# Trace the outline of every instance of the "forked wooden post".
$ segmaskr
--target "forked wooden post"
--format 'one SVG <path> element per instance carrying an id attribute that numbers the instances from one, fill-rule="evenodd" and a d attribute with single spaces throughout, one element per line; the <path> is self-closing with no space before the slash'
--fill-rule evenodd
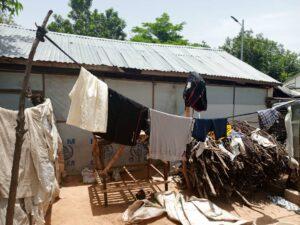
<path id="1" fill-rule="evenodd" d="M 13 164 L 11 174 L 11 178 L 8 201 L 6 217 L 6 225 L 13 225 L 14 211 L 18 184 L 19 172 L 19 166 L 21 154 L 22 146 L 24 139 L 24 135 L 26 131 L 24 127 L 25 125 L 25 117 L 24 113 L 25 105 L 25 99 L 30 77 L 32 65 L 34 56 L 40 40 L 36 37 L 32 45 L 29 55 L 26 67 L 25 74 L 22 85 L 22 89 L 20 94 L 18 112 L 16 132 L 16 138 L 14 154 L 13 159 Z M 45 28 L 48 21 L 53 11 L 50 9 L 45 18 L 41 27 Z"/>

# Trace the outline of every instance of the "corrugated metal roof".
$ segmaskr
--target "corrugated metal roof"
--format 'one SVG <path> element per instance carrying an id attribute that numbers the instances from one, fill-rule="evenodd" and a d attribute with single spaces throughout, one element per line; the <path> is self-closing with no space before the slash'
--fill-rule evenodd
<path id="1" fill-rule="evenodd" d="M 254 82 L 271 83 L 279 83 L 278 81 L 252 67 L 224 51 L 220 50 L 196 47 L 145 43 L 115 40 L 52 32 L 47 34 L 76 60 L 81 64 L 114 66 L 122 68 L 131 68 L 136 69 L 169 72 L 188 72 L 195 71 L 215 79 L 219 77 L 226 79 L 240 79 Z M 0 56 L 14 58 L 27 58 L 35 35 L 35 30 L 27 29 L 16 26 L 0 24 Z M 48 41 L 39 44 L 34 60 L 39 61 L 45 61 L 65 63 L 71 63 L 73 62 Z"/>

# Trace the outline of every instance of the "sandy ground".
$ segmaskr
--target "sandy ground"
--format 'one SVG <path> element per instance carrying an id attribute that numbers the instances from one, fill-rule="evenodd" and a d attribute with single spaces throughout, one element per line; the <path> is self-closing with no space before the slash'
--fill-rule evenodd
<path id="1" fill-rule="evenodd" d="M 133 200 L 132 194 L 128 192 L 117 192 L 109 194 L 109 207 L 103 207 L 103 197 L 96 185 L 83 185 L 79 178 L 69 177 L 62 188 L 60 195 L 61 199 L 54 203 L 47 219 L 48 221 L 47 225 L 109 225 L 124 224 L 122 221 L 122 214 Z M 269 203 L 266 199 L 265 194 L 261 193 L 255 195 L 255 201 L 263 208 L 255 210 L 252 209 L 239 203 L 224 203 L 224 201 L 215 202 L 217 205 L 246 220 L 251 224 L 263 225 L 264 224 L 277 224 L 279 221 L 294 225 L 300 225 L 300 215 L 295 214 L 275 205 Z M 162 225 L 177 224 L 169 220 L 164 214 L 164 216 L 148 221 L 143 222 L 142 224 L 151 224 Z"/>

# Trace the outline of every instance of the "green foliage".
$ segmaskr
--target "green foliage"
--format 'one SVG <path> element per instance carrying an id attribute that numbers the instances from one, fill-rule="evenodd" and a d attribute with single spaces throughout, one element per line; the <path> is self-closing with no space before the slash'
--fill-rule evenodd
<path id="1" fill-rule="evenodd" d="M 118 13 L 111 8 L 105 11 L 105 13 L 97 13 L 97 10 L 94 11 L 92 15 L 92 19 L 95 23 L 92 23 L 90 29 L 94 30 L 95 33 L 102 33 L 102 37 L 106 37 L 107 38 L 125 40 L 126 36 L 125 32 L 123 31 L 126 26 L 126 22 L 118 17 Z"/>
<path id="2" fill-rule="evenodd" d="M 178 24 L 174 24 L 170 21 L 170 17 L 167 13 L 163 13 L 160 17 L 156 18 L 154 22 L 144 22 L 141 26 L 137 26 L 132 29 L 132 32 L 136 34 L 130 39 L 133 41 L 140 42 L 157 43 L 161 43 L 179 45 L 185 45 L 200 46 L 209 47 L 203 40 L 202 43 L 189 43 L 189 41 L 183 37 L 180 33 L 183 29 L 185 24 L 184 21 Z"/>
<path id="3" fill-rule="evenodd" d="M 23 8 L 22 4 L 17 0 L 4 0 L 0 1 L 0 23 L 9 24 L 14 24 L 13 16 L 18 14 Z"/>
<path id="4" fill-rule="evenodd" d="M 185 45 L 189 42 L 188 41 L 184 39 L 182 35 L 179 34 L 180 30 L 181 32 L 185 23 L 184 22 L 177 24 L 173 24 L 170 22 L 170 18 L 168 14 L 167 13 L 163 13 L 160 17 L 156 18 L 154 23 L 148 22 L 142 23 L 141 27 L 136 26 L 132 30 L 133 33 L 137 34 L 130 39 L 133 41 L 143 42 L 158 43 L 165 43 L 172 44 Z"/>
<path id="5" fill-rule="evenodd" d="M 189 45 L 196 47 L 210 48 L 210 46 L 204 41 L 200 42 L 202 43 L 190 43 Z"/>
<path id="6" fill-rule="evenodd" d="M 73 26 L 70 21 L 71 20 L 65 19 L 61 16 L 56 14 L 54 14 L 54 18 L 55 22 L 51 22 L 48 26 L 48 28 L 49 30 L 64 33 L 74 33 L 73 30 Z"/>
<path id="7" fill-rule="evenodd" d="M 118 16 L 118 12 L 114 11 L 112 8 L 108 9 L 103 13 L 99 13 L 96 9 L 92 11 L 91 8 L 92 4 L 92 0 L 70 0 L 69 6 L 72 8 L 68 15 L 68 18 L 66 19 L 59 15 L 54 15 L 54 21 L 47 26 L 49 30 L 53 31 L 83 35 L 114 39 L 124 40 L 126 36 L 124 29 L 126 25 L 125 21 Z"/>
<path id="8" fill-rule="evenodd" d="M 276 79 L 283 81 L 289 77 L 295 74 L 300 71 L 300 60 L 298 54 L 285 49 L 282 45 L 274 41 L 264 38 L 262 34 L 254 35 L 252 30 L 244 32 L 244 61 L 251 65 L 257 69 L 271 76 Z M 234 39 L 227 38 L 224 44 L 221 48 L 225 50 L 235 56 L 239 58 L 240 57 L 241 35 L 240 33 L 238 36 L 233 38 Z"/>
<path id="9" fill-rule="evenodd" d="M 1 13 L 0 11 L 0 23 L 12 25 L 13 24 L 15 24 L 13 18 L 13 16 L 12 15 L 8 15 L 5 13 Z"/>
<path id="10" fill-rule="evenodd" d="M 2 18 L 3 14 L 10 16 L 18 14 L 23 8 L 22 4 L 17 0 L 4 0 L 0 1 L 0 9 L 1 15 L 0 15 Z"/>

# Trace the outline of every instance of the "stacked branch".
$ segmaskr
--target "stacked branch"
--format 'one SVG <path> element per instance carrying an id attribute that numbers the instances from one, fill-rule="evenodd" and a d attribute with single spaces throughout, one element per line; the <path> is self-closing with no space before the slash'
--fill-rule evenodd
<path id="1" fill-rule="evenodd" d="M 188 166 L 190 173 L 190 179 L 194 190 L 197 190 L 197 194 L 201 197 L 220 196 L 225 196 L 230 197 L 234 192 L 242 197 L 242 193 L 245 194 L 260 190 L 269 184 L 277 181 L 283 174 L 287 173 L 287 154 L 282 144 L 276 141 L 274 137 L 263 131 L 257 131 L 260 135 L 266 138 L 276 145 L 275 147 L 263 147 L 251 139 L 251 133 L 256 129 L 245 122 L 239 122 L 235 121 L 232 125 L 233 129 L 243 134 L 242 140 L 245 146 L 244 150 L 232 160 L 225 152 L 220 149 L 219 144 L 221 143 L 210 138 L 201 155 L 197 154 L 201 147 L 198 143 L 194 142 L 190 144 L 187 153 L 189 160 Z M 221 141 L 226 150 L 231 151 L 230 144 L 230 140 L 227 138 Z"/>

